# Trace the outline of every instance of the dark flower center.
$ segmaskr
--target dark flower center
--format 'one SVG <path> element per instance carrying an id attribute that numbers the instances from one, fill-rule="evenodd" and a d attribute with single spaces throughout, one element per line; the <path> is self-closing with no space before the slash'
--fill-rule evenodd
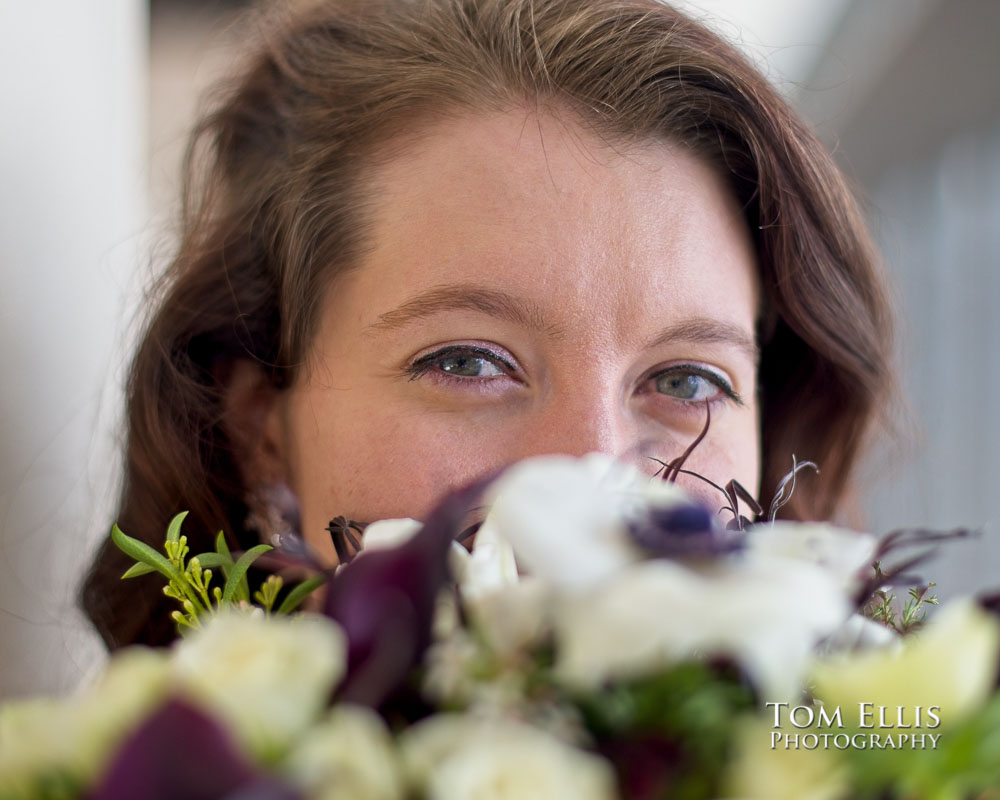
<path id="1" fill-rule="evenodd" d="M 745 534 L 738 530 L 728 530 L 720 524 L 715 514 L 705 506 L 693 503 L 685 503 L 666 508 L 652 508 L 643 515 L 627 522 L 628 533 L 639 546 L 652 556 L 670 558 L 701 557 L 715 557 L 741 549 L 745 542 Z"/>

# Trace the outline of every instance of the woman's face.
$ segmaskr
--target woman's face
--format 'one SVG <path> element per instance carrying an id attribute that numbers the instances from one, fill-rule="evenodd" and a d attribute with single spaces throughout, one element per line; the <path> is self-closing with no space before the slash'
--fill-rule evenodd
<path id="1" fill-rule="evenodd" d="M 315 340 L 294 385 L 280 396 L 268 425 L 286 479 L 301 500 L 305 537 L 332 562 L 335 554 L 324 527 L 338 513 L 362 522 L 387 517 L 422 517 L 448 489 L 534 454 L 606 452 L 651 473 L 689 446 L 705 424 L 706 402 L 711 409 L 711 428 L 686 465 L 721 485 L 734 478 L 756 493 L 759 467 L 755 324 L 759 293 L 754 253 L 741 211 L 715 170 L 682 148 L 658 140 L 613 147 L 565 115 L 522 111 L 438 121 L 375 169 L 369 245 L 358 268 L 338 279 L 325 298 Z M 698 481 L 684 479 L 689 487 L 719 506 L 723 499 Z"/>

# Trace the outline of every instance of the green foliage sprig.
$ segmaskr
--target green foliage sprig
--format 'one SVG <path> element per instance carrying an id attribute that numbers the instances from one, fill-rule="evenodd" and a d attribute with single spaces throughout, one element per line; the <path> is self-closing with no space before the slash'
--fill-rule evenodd
<path id="1" fill-rule="evenodd" d="M 937 584 L 931 582 L 925 585 L 910 587 L 907 593 L 908 597 L 900 606 L 900 601 L 893 592 L 885 588 L 879 588 L 873 593 L 872 598 L 863 609 L 863 613 L 872 620 L 880 623 L 900 634 L 906 634 L 918 629 L 926 622 L 927 605 L 938 605 L 938 597 L 929 591 Z M 880 562 L 874 562 L 875 578 L 883 577 Z"/>
<path id="2" fill-rule="evenodd" d="M 188 538 L 180 532 L 188 511 L 174 516 L 168 526 L 162 554 L 143 542 L 127 535 L 115 524 L 110 536 L 117 547 L 137 562 L 122 575 L 123 580 L 157 572 L 168 580 L 163 593 L 180 603 L 182 610 L 175 610 L 171 616 L 177 624 L 179 633 L 201 627 L 200 619 L 215 613 L 228 606 L 252 606 L 247 573 L 252 564 L 265 553 L 273 549 L 270 545 L 262 544 L 254 546 L 235 559 L 227 546 L 223 532 L 218 533 L 215 540 L 215 551 L 189 557 Z M 325 582 L 325 576 L 317 575 L 302 582 L 289 591 L 275 611 L 274 606 L 284 583 L 280 576 L 270 575 L 254 594 L 255 603 L 267 613 L 288 614 L 295 610 L 308 595 Z M 211 585 L 215 577 L 214 568 L 222 571 L 224 581 L 222 585 Z"/>

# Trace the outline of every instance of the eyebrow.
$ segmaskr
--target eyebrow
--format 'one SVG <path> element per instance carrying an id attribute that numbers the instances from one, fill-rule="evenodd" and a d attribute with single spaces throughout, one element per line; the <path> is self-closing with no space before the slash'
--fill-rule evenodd
<path id="1" fill-rule="evenodd" d="M 554 338 L 563 336 L 562 328 L 546 321 L 541 308 L 531 301 L 515 298 L 506 293 L 480 286 L 463 284 L 434 287 L 417 295 L 396 308 L 380 315 L 376 321 L 367 327 L 365 331 L 380 331 L 397 329 L 413 321 L 447 311 L 463 310 L 474 311 L 505 320 L 518 326 L 546 333 Z"/>
<path id="2" fill-rule="evenodd" d="M 759 364 L 760 349 L 754 337 L 737 324 L 706 317 L 696 317 L 683 320 L 665 329 L 645 345 L 647 349 L 673 342 L 682 342 L 704 344 L 720 344 L 734 347 L 745 355 L 755 367 Z"/>
<path id="3" fill-rule="evenodd" d="M 507 321 L 519 326 L 544 333 L 553 338 L 565 336 L 564 328 L 548 323 L 541 308 L 533 302 L 522 298 L 516 298 L 504 292 L 472 284 L 457 284 L 433 287 L 415 296 L 398 307 L 380 315 L 377 320 L 365 328 L 366 332 L 393 330 L 403 327 L 409 323 L 444 312 L 459 310 L 475 311 Z M 708 317 L 695 317 L 682 320 L 668 327 L 647 342 L 644 350 L 675 342 L 728 345 L 737 348 L 756 366 L 759 361 L 760 352 L 754 337 L 737 324 Z"/>

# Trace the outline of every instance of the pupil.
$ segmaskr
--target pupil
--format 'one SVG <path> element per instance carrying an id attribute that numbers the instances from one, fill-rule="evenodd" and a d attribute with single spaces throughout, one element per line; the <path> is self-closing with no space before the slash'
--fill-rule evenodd
<path id="1" fill-rule="evenodd" d="M 446 373 L 468 376 L 476 376 L 480 374 L 480 358 L 461 356 L 451 356 L 442 361 L 440 368 Z"/>

